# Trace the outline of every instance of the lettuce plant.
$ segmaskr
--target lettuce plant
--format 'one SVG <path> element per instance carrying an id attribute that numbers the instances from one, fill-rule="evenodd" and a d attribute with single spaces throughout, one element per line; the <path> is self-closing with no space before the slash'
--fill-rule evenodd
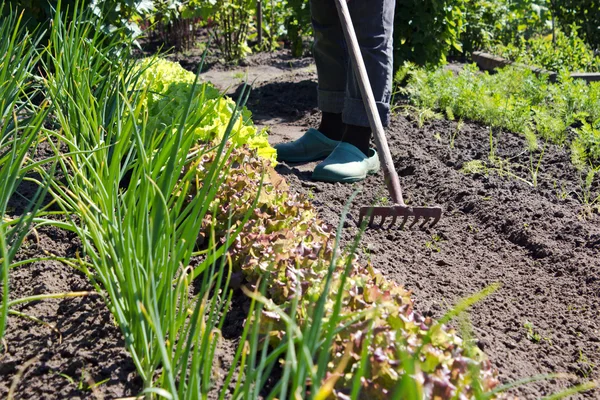
<path id="1" fill-rule="evenodd" d="M 179 64 L 162 59 L 146 59 L 141 61 L 139 67 L 143 72 L 136 87 L 140 89 L 146 89 L 149 93 L 146 103 L 148 110 L 148 127 L 149 131 L 161 130 L 166 128 L 177 129 L 174 123 L 181 113 L 191 92 L 195 78 L 195 74 L 185 70 Z M 197 89 L 191 113 L 186 122 L 195 128 L 192 131 L 198 141 L 205 143 L 216 143 L 222 139 L 235 108 L 235 102 L 229 98 L 225 98 L 215 87 L 208 83 L 204 82 Z M 275 150 L 270 146 L 267 140 L 268 135 L 265 130 L 258 131 L 251 120 L 251 113 L 245 106 L 241 115 L 237 118 L 233 127 L 230 140 L 234 147 L 248 145 L 250 149 L 255 149 L 260 156 L 275 162 L 276 156 Z"/>

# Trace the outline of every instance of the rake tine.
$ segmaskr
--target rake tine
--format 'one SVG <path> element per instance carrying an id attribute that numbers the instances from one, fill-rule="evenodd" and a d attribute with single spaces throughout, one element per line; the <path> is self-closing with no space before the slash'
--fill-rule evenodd
<path id="1" fill-rule="evenodd" d="M 421 217 L 417 215 L 415 215 L 414 218 L 413 222 L 410 224 L 409 229 L 412 229 L 414 225 L 418 222 Z"/>
<path id="2" fill-rule="evenodd" d="M 400 226 L 400 229 L 403 230 L 405 225 L 408 220 L 408 215 L 405 215 L 402 222 Z"/>
<path id="3" fill-rule="evenodd" d="M 428 221 L 429 221 L 430 218 L 428 217 L 424 217 L 423 220 L 419 226 L 419 228 L 423 229 Z"/>
<path id="4" fill-rule="evenodd" d="M 397 214 L 394 214 L 392 221 L 389 226 L 389 228 L 390 228 L 394 226 L 395 226 L 396 222 L 397 222 L 398 216 Z"/>

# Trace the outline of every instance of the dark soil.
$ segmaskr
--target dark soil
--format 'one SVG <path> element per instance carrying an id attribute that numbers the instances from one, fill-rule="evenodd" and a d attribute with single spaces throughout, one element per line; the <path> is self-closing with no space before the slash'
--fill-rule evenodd
<path id="1" fill-rule="evenodd" d="M 0 359 L 0 398 L 6 398 L 11 385 L 16 385 L 14 393 L 16 399 L 83 398 L 112 398 L 135 395 L 141 390 L 141 382 L 137 377 L 133 363 L 125 349 L 121 334 L 103 301 L 96 293 L 83 297 L 45 300 L 27 303 L 14 309 L 30 316 L 38 318 L 45 323 L 53 325 L 54 329 L 22 317 L 9 316 L 6 339 L 7 349 Z M 35 295 L 94 291 L 87 278 L 72 268 L 56 261 L 42 261 L 20 267 L 10 273 L 11 299 Z M 73 234 L 52 227 L 40 229 L 29 235 L 18 254 L 18 260 L 51 256 L 74 257 L 80 243 Z"/>
<path id="2" fill-rule="evenodd" d="M 407 202 L 414 205 L 435 204 L 444 207 L 444 217 L 434 229 L 369 229 L 364 235 L 360 256 L 413 291 L 419 311 L 438 317 L 462 299 L 498 281 L 502 286 L 496 293 L 473 307 L 469 315 L 475 336 L 496 367 L 504 383 L 539 374 L 563 372 L 577 376 L 574 380 L 556 379 L 528 385 L 514 391 L 521 398 L 536 398 L 587 380 L 600 378 L 600 217 L 587 209 L 578 199 L 581 194 L 580 175 L 570 164 L 568 151 L 552 146 L 545 149 L 537 187 L 499 173 L 468 175 L 460 171 L 467 160 L 489 160 L 489 127 L 467 122 L 457 134 L 456 122 L 436 121 L 420 128 L 409 118 L 397 114 L 387 132 L 396 167 L 400 175 Z M 5 398 L 12 383 L 16 382 L 16 398 L 56 398 L 123 397 L 138 394 L 141 388 L 133 364 L 124 348 L 120 333 L 101 298 L 90 296 L 30 303 L 17 309 L 54 325 L 61 335 L 45 326 L 22 318 L 10 317 L 6 340 L 8 347 L 0 359 L 0 398 Z M 287 52 L 252 56 L 248 68 L 277 64 L 282 72 L 304 67 L 301 72 L 267 77 L 257 85 L 247 104 L 260 124 L 280 129 L 273 142 L 284 139 L 286 131 L 300 131 L 319 122 L 316 107 L 316 74 L 306 69 L 306 61 L 290 65 Z M 278 171 L 287 178 L 292 190 L 310 195 L 324 220 L 337 225 L 342 208 L 355 190 L 362 190 L 354 200 L 342 232 L 346 244 L 356 236 L 358 208 L 386 198 L 381 173 L 355 185 L 314 183 L 306 166 L 279 164 Z M 35 294 L 93 290 L 85 277 L 69 267 L 55 261 L 41 261 L 11 271 L 11 298 Z M 19 255 L 20 259 L 46 255 L 73 256 L 80 246 L 73 235 L 49 227 L 29 236 Z M 522 138 L 511 133 L 494 131 L 498 157 L 508 160 L 512 173 L 529 180 L 529 156 Z M 224 329 L 224 340 L 218 354 L 218 367 L 224 375 L 233 357 L 245 315 L 246 300 L 237 297 Z M 573 398 L 600 399 L 599 389 Z M 186 67 L 195 70 L 194 59 Z M 448 143 L 455 133 L 454 148 Z M 91 391 L 92 382 L 101 383 Z"/>
<path id="3" fill-rule="evenodd" d="M 506 383 L 540 374 L 568 373 L 578 377 L 574 380 L 554 379 L 521 387 L 513 392 L 523 398 L 534 398 L 559 391 L 575 383 L 598 379 L 600 374 L 600 216 L 580 202 L 582 175 L 571 165 L 568 151 L 551 145 L 545 149 L 536 188 L 499 171 L 472 175 L 461 172 L 464 163 L 471 160 L 488 161 L 490 153 L 489 127 L 467 122 L 457 134 L 457 122 L 436 121 L 421 128 L 409 118 L 397 114 L 386 131 L 394 161 L 402 183 L 407 203 L 414 205 L 441 205 L 444 210 L 443 220 L 431 230 L 368 229 L 363 238 L 361 254 L 387 275 L 413 291 L 418 309 L 425 314 L 439 317 L 460 300 L 498 281 L 502 286 L 496 293 L 473 307 L 469 315 L 475 336 L 498 370 L 502 381 Z M 312 196 L 322 218 L 337 225 L 343 207 L 354 192 L 360 190 L 353 203 L 344 226 L 343 240 L 348 244 L 357 234 L 357 217 L 360 206 L 374 204 L 387 196 L 381 173 L 359 184 L 349 185 L 313 182 L 310 171 L 298 165 L 279 164 L 277 170 L 288 179 L 291 189 Z M 496 156 L 504 160 L 511 173 L 531 181 L 530 156 L 523 138 L 508 132 L 492 131 L 496 148 Z M 256 91 L 257 97 L 248 104 L 250 108 L 266 99 L 284 96 L 288 100 L 281 112 L 287 116 L 287 109 L 312 110 L 316 99 L 314 93 L 304 95 L 306 76 L 296 83 L 298 90 L 292 88 L 290 82 L 260 86 Z M 319 113 L 309 111 L 290 124 L 306 127 L 318 125 Z M 600 398 L 600 389 L 573 398 Z M 534 168 L 540 153 L 533 154 Z M 592 190 L 599 195 L 597 180 Z M 288 95 L 290 90 L 297 94 L 293 98 Z M 455 134 L 454 147 L 449 144 Z"/>

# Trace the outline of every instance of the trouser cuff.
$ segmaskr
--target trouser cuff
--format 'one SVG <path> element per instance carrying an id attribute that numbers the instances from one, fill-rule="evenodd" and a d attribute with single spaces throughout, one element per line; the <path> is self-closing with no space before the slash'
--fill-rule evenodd
<path id="1" fill-rule="evenodd" d="M 343 112 L 344 108 L 345 91 L 327 91 L 318 89 L 318 106 L 321 111 L 324 112 L 340 114 Z"/>
<path id="2" fill-rule="evenodd" d="M 363 101 L 362 99 L 356 99 L 346 98 L 343 109 L 342 119 L 345 124 L 366 127 L 370 126 L 368 118 Z M 390 114 L 390 107 L 388 103 L 380 102 L 376 102 L 376 106 L 383 126 L 387 126 L 389 124 Z"/>

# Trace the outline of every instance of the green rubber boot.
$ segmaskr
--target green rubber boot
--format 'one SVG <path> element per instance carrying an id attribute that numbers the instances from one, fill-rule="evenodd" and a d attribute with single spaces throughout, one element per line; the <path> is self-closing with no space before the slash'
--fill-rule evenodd
<path id="1" fill-rule="evenodd" d="M 348 183 L 360 181 L 366 178 L 368 175 L 377 173 L 380 168 L 380 164 L 378 156 L 374 149 L 370 149 L 370 156 L 368 157 L 360 150 L 352 144 L 341 142 L 322 163 L 316 166 L 312 176 L 314 180 L 329 182 L 339 182 Z"/>
<path id="2" fill-rule="evenodd" d="M 307 162 L 322 159 L 330 155 L 340 142 L 328 138 L 323 134 L 314 128 L 310 128 L 302 137 L 294 141 L 285 143 L 281 143 L 274 146 L 277 152 L 277 160 L 287 162 Z"/>

